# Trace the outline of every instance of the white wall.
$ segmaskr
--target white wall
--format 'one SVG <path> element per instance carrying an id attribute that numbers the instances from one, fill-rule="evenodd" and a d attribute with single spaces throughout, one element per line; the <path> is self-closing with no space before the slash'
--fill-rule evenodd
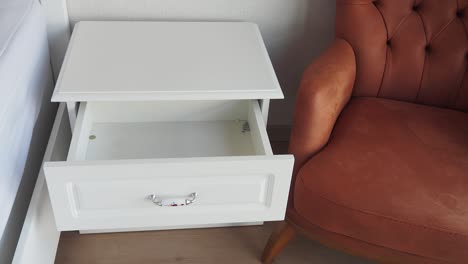
<path id="1" fill-rule="evenodd" d="M 284 92 L 286 99 L 273 101 L 269 121 L 270 125 L 291 125 L 295 93 L 303 70 L 310 60 L 317 55 L 328 45 L 333 37 L 335 1 L 331 0 L 68 0 L 68 9 L 72 24 L 80 20 L 191 20 L 214 21 L 253 21 L 259 25 Z"/>

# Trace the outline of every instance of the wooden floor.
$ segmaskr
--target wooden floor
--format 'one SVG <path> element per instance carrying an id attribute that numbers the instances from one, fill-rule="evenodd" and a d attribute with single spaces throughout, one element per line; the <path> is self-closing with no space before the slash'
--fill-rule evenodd
<path id="1" fill-rule="evenodd" d="M 268 223 L 261 226 L 199 229 L 164 231 L 138 232 L 103 234 L 93 234 L 81 235 L 77 232 L 62 232 L 56 258 L 56 264 L 91 264 L 95 263 L 104 264 L 225 264 L 260 264 L 260 256 L 271 232 L 279 223 Z M 300 237 L 290 243 L 284 251 L 276 260 L 275 264 L 370 264 L 370 262 L 330 249 L 307 239 Z M 285 153 L 287 149 L 287 142 L 276 142 L 272 144 L 275 153 Z"/>
<path id="2" fill-rule="evenodd" d="M 77 232 L 62 232 L 55 263 L 64 264 L 89 264 L 93 263 L 114 264 L 134 263 L 139 264 L 245 264 L 257 264 L 261 263 L 259 259 L 271 231 L 278 223 L 268 223 L 262 226 L 219 228 L 161 231 L 82 235 Z M 275 263 L 280 264 L 366 264 L 370 262 L 330 249 L 301 237 L 291 242 L 280 256 L 276 259 Z"/>

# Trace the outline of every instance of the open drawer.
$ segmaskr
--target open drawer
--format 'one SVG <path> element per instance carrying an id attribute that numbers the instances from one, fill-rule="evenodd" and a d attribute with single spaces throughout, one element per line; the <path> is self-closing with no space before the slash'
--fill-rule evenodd
<path id="1" fill-rule="evenodd" d="M 213 225 L 217 224 L 284 220 L 294 158 L 290 155 L 273 155 L 258 102 L 253 100 L 216 101 L 106 102 L 95 102 L 81 103 L 67 161 L 63 162 L 49 162 L 44 165 L 45 174 L 58 229 L 65 230 L 152 229 L 180 226 Z"/>

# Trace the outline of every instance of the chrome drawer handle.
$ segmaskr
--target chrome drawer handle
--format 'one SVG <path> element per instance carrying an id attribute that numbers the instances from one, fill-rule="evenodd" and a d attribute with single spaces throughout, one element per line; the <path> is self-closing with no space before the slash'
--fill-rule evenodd
<path id="1" fill-rule="evenodd" d="M 163 206 L 173 207 L 180 206 L 184 206 L 192 204 L 196 199 L 198 195 L 195 191 L 187 196 L 183 197 L 178 197 L 166 198 L 168 197 L 163 198 L 158 196 L 159 195 L 153 194 L 149 195 L 149 199 L 155 204 L 162 207 Z"/>

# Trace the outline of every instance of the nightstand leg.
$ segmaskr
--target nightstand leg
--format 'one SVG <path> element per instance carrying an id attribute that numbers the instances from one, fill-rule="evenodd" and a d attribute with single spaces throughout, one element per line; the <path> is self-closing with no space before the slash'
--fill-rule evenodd
<path id="1" fill-rule="evenodd" d="M 78 110 L 77 107 L 77 103 L 75 102 L 66 102 L 68 114 L 69 116 L 69 118 L 72 134 L 74 129 L 77 117 Z"/>
<path id="2" fill-rule="evenodd" d="M 259 100 L 260 106 L 262 113 L 265 125 L 267 125 L 270 101 L 269 99 L 261 99 L 263 100 Z"/>

